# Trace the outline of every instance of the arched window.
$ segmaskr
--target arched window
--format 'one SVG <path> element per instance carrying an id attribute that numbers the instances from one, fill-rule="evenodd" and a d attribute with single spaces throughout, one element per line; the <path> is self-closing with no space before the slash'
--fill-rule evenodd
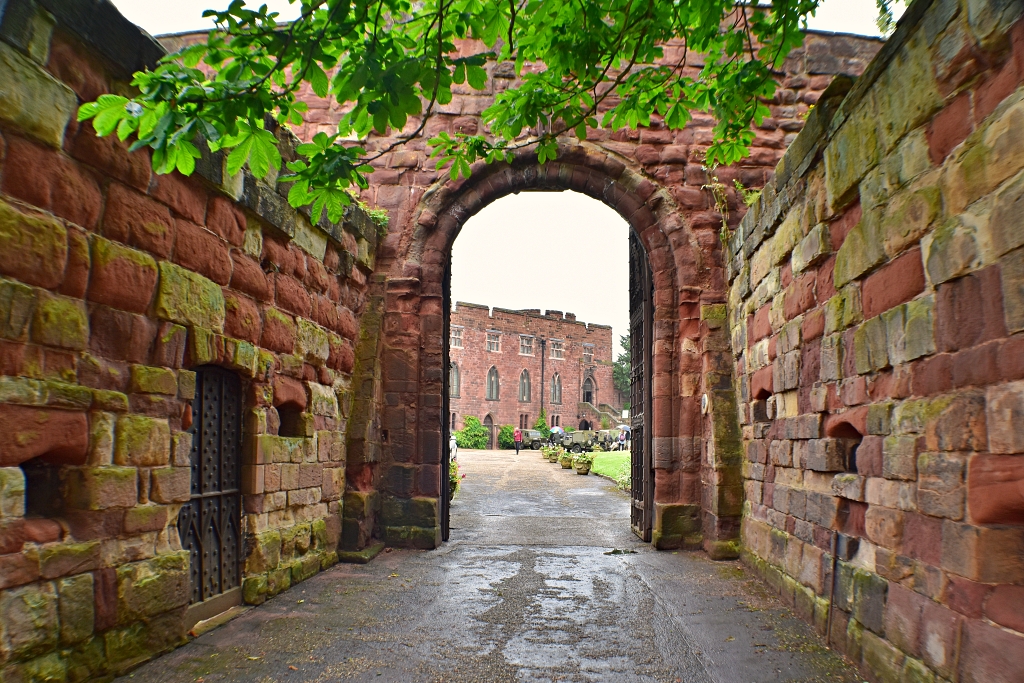
<path id="1" fill-rule="evenodd" d="M 452 362 L 450 365 L 449 386 L 449 393 L 450 397 L 460 397 L 460 374 L 459 369 L 456 363 Z"/>
<path id="2" fill-rule="evenodd" d="M 584 382 L 583 387 L 583 402 L 590 403 L 594 403 L 595 388 L 592 380 L 588 377 Z"/>
<path id="3" fill-rule="evenodd" d="M 529 402 L 531 399 L 530 377 L 528 371 L 524 369 L 521 373 L 519 387 L 519 401 L 524 402 Z"/>
<path id="4" fill-rule="evenodd" d="M 550 400 L 551 404 L 560 404 L 562 401 L 562 384 L 560 374 L 556 373 L 551 379 Z"/>
<path id="5" fill-rule="evenodd" d="M 499 396 L 499 377 L 496 367 L 492 366 L 488 372 L 486 384 L 486 400 L 498 400 Z"/>

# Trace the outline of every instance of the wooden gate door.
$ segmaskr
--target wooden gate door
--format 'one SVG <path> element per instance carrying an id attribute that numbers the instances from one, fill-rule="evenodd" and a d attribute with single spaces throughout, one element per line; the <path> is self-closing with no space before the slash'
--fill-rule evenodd
<path id="1" fill-rule="evenodd" d="M 178 520 L 178 528 L 183 548 L 190 551 L 191 599 L 192 604 L 203 602 L 240 586 L 241 532 L 240 475 L 241 414 L 242 402 L 241 382 L 236 375 L 221 368 L 206 365 L 197 369 L 196 395 L 192 403 L 193 423 L 189 430 L 193 438 L 191 456 L 191 499 L 181 509 Z"/>
<path id="2" fill-rule="evenodd" d="M 653 508 L 653 472 L 650 434 L 646 424 L 651 404 L 651 384 L 650 380 L 653 312 L 653 277 L 644 248 L 636 235 L 631 232 L 630 237 L 629 267 L 630 279 L 630 354 L 631 360 L 630 383 L 631 471 L 631 525 L 635 533 L 648 543 L 651 539 Z"/>

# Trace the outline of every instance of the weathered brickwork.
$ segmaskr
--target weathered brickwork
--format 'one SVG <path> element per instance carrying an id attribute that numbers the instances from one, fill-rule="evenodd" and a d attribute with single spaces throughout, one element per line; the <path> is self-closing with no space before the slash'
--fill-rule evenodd
<path id="1" fill-rule="evenodd" d="M 853 86 L 840 80 L 824 93 L 769 184 L 728 241 L 729 317 L 745 453 L 743 539 L 745 559 L 873 679 L 880 681 L 1024 681 L 1024 283 L 1024 24 L 1020 2 L 985 3 L 918 0 L 866 73 Z"/>
<path id="2" fill-rule="evenodd" d="M 529 428 L 534 425 L 543 407 L 547 424 L 578 428 L 583 420 L 599 429 L 602 411 L 611 426 L 617 425 L 621 406 L 617 400 L 612 378 L 612 329 L 608 326 L 576 321 L 574 314 L 557 311 L 516 311 L 459 302 L 451 313 L 452 345 L 449 357 L 458 370 L 449 376 L 458 378 L 458 388 L 450 382 L 450 412 L 454 413 L 454 428 L 462 429 L 466 415 L 478 417 L 482 422 L 489 416 L 496 430 L 502 425 L 520 426 L 520 417 L 525 415 Z M 496 399 L 488 398 L 486 382 L 491 367 L 498 372 L 499 390 Z M 524 369 L 529 378 L 529 400 L 521 401 L 520 379 Z M 498 334 L 498 351 L 488 350 L 487 333 Z M 593 390 L 589 402 L 584 402 L 583 386 L 588 379 Z M 522 353 L 521 338 L 528 340 L 527 353 Z M 552 381 L 556 381 L 560 390 L 553 394 Z"/>
<path id="3" fill-rule="evenodd" d="M 71 17 L 84 3 L 57 3 L 52 13 L 27 0 L 0 6 L 0 681 L 78 681 L 119 672 L 182 642 L 196 612 L 190 610 L 190 561 L 177 529 L 179 511 L 191 496 L 191 433 L 198 368 L 213 365 L 230 370 L 242 379 L 241 472 L 241 598 L 255 604 L 337 561 L 346 473 L 346 425 L 352 406 L 351 375 L 377 239 L 376 227 L 357 211 L 340 225 L 312 225 L 271 187 L 248 176 L 227 177 L 222 156 L 206 155 L 195 179 L 151 173 L 149 157 L 74 122 L 77 106 L 105 92 L 126 90 L 125 78 L 142 64 L 111 61 L 118 46 L 133 46 L 131 58 L 160 54 L 160 48 L 103 2 L 89 7 L 106 31 L 98 38 Z"/>

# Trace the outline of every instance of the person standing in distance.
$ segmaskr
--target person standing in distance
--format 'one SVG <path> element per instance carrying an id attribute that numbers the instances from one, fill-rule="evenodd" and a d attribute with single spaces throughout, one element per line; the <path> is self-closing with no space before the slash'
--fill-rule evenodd
<path id="1" fill-rule="evenodd" d="M 513 437 L 515 446 L 516 454 L 518 455 L 521 447 L 522 447 L 523 436 L 522 432 L 520 428 L 516 428 L 513 433 Z"/>

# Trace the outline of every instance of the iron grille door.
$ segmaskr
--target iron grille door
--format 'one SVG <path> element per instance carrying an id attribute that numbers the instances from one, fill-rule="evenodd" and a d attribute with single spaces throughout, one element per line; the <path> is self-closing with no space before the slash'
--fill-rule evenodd
<path id="1" fill-rule="evenodd" d="M 451 359 L 450 354 L 451 330 L 450 326 L 451 298 L 451 257 L 449 253 L 444 278 L 443 303 L 443 357 L 445 370 L 442 374 L 441 448 L 440 466 L 440 517 L 442 541 L 448 541 L 450 534 L 450 454 L 449 444 L 451 427 L 450 376 Z"/>
<path id="2" fill-rule="evenodd" d="M 193 438 L 191 456 L 191 498 L 179 513 L 178 526 L 182 547 L 190 551 L 191 603 L 199 603 L 240 585 L 241 515 L 240 493 L 241 383 L 237 376 L 221 368 L 209 366 L 197 369 L 196 395 L 192 403 L 193 423 L 189 430 Z"/>
<path id="3" fill-rule="evenodd" d="M 651 403 L 651 388 L 649 378 L 651 363 L 652 327 L 652 303 L 653 279 L 645 251 L 638 237 L 630 232 L 630 356 L 631 360 L 630 381 L 631 471 L 631 526 L 635 533 L 647 543 L 651 540 L 653 505 L 653 472 L 651 460 L 650 436 L 645 424 Z"/>

